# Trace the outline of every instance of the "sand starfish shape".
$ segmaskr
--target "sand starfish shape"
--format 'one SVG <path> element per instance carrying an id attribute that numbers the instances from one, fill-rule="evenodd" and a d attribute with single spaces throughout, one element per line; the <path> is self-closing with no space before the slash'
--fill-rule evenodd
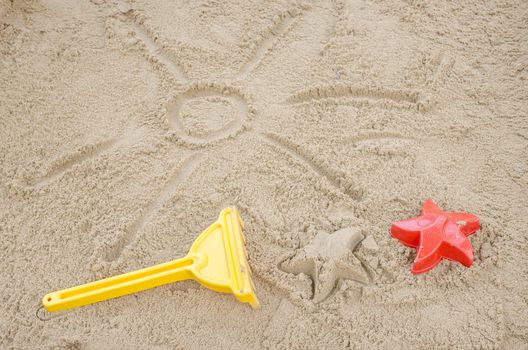
<path id="1" fill-rule="evenodd" d="M 312 281 L 312 300 L 316 303 L 326 300 L 330 296 L 340 280 L 345 279 L 352 280 L 366 285 L 369 281 L 368 276 L 359 260 L 352 253 L 355 248 L 364 238 L 359 229 L 355 228 L 343 228 L 331 234 L 324 232 L 319 232 L 315 237 L 311 243 L 298 250 L 294 256 L 283 262 L 280 266 L 282 270 L 288 273 L 297 274 L 303 273 L 311 277 Z"/>

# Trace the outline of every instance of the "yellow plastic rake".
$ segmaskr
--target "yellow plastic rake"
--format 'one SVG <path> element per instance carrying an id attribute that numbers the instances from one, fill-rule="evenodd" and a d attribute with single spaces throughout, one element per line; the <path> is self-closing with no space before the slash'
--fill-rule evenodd
<path id="1" fill-rule="evenodd" d="M 188 254 L 183 258 L 136 271 L 108 278 L 102 280 L 47 294 L 43 297 L 42 302 L 46 310 L 50 312 L 74 308 L 137 292 L 165 284 L 183 280 L 194 279 L 205 287 L 215 291 L 234 294 L 239 301 L 248 303 L 255 309 L 261 307 L 255 293 L 245 247 L 245 238 L 243 232 L 243 223 L 235 207 L 223 209 L 217 221 L 200 234 L 191 247 Z"/>

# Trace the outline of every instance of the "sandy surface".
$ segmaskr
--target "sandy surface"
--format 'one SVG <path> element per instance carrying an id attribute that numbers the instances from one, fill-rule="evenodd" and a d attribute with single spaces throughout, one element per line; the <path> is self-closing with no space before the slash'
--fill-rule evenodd
<path id="1" fill-rule="evenodd" d="M 161 349 L 270 348 L 317 349 L 526 349 L 528 341 L 528 175 L 528 15 L 526 1 L 455 1 L 440 5 L 435 1 L 318 1 L 302 3 L 283 1 L 193 1 L 116 3 L 111 1 L 0 0 L 0 348 L 120 349 L 141 348 Z M 231 296 L 212 292 L 189 280 L 59 314 L 35 315 L 44 293 L 181 257 L 202 229 L 215 220 L 221 207 L 237 205 L 246 224 L 247 245 L 262 310 L 255 311 Z M 445 261 L 429 273 L 415 277 L 409 271 L 416 252 L 391 239 L 388 230 L 393 221 L 415 216 L 425 198 L 432 197 L 446 210 L 479 214 L 483 228 L 470 238 L 476 258 L 470 269 Z"/>

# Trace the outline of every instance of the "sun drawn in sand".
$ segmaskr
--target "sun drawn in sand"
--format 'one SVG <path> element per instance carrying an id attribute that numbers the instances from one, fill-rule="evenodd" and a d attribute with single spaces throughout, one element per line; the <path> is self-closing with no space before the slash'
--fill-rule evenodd
<path id="1" fill-rule="evenodd" d="M 143 55 L 158 68 L 170 74 L 170 84 L 176 82 L 180 87 L 175 95 L 168 98 L 164 108 L 166 122 L 172 130 L 168 140 L 177 146 L 192 150 L 193 154 L 181 162 L 156 196 L 147 205 L 139 217 L 127 226 L 125 234 L 118 237 L 105 249 L 103 258 L 108 262 L 119 260 L 125 248 L 133 246 L 145 224 L 164 206 L 216 145 L 245 133 L 250 133 L 291 162 L 297 163 L 324 179 L 327 185 L 356 201 L 362 199 L 363 191 L 352 179 L 339 169 L 329 166 L 298 144 L 277 134 L 251 129 L 251 123 L 260 115 L 254 106 L 250 92 L 252 74 L 263 64 L 264 59 L 274 51 L 278 40 L 286 36 L 303 18 L 312 9 L 304 6 L 297 6 L 277 15 L 270 28 L 263 33 L 249 59 L 231 79 L 220 81 L 190 81 L 185 71 L 180 64 L 161 42 L 157 35 L 150 30 L 140 12 L 127 8 L 112 17 L 113 25 L 123 27 L 133 45 L 138 45 Z M 314 281 L 314 299 L 322 300 L 328 296 L 337 278 L 349 278 L 364 283 L 368 280 L 361 270 L 344 265 L 345 257 L 363 237 L 356 232 L 342 231 L 323 237 L 316 237 L 314 242 L 291 260 L 282 264 L 282 270 L 291 273 L 307 273 Z M 369 103 L 423 109 L 425 99 L 420 91 L 404 91 L 379 88 L 366 88 L 344 83 L 334 85 L 310 87 L 293 93 L 284 101 L 276 101 L 277 105 L 285 103 L 293 108 L 299 104 L 316 103 L 329 99 L 346 102 L 356 101 L 360 104 Z M 88 159 L 96 157 L 112 148 L 124 146 L 134 134 L 134 130 L 126 132 L 122 137 L 87 146 L 61 158 L 59 162 L 47 167 L 50 171 L 27 181 L 27 186 L 42 187 L 59 178 L 75 165 Z M 376 132 L 358 135 L 354 142 L 401 137 L 401 135 Z M 337 253 L 318 249 L 335 239 L 342 240 L 346 249 Z"/>

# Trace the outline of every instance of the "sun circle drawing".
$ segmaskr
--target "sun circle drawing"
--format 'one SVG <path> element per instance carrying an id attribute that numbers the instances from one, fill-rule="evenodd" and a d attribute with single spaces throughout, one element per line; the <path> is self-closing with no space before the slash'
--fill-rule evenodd
<path id="1" fill-rule="evenodd" d="M 197 145 L 213 143 L 236 135 L 243 130 L 244 124 L 248 118 L 248 104 L 247 97 L 239 90 L 230 86 L 210 85 L 205 87 L 195 84 L 170 100 L 166 106 L 167 120 L 178 138 L 188 144 Z"/>
<path id="2" fill-rule="evenodd" d="M 174 61 L 174 48 L 164 43 L 152 28 L 147 27 L 148 20 L 139 11 L 131 10 L 112 15 L 108 18 L 105 29 L 108 33 L 109 44 L 116 37 L 120 49 L 127 48 L 139 52 L 154 64 L 163 79 L 169 78 L 166 82 L 175 85 L 169 90 L 174 92 L 160 109 L 164 124 L 160 131 L 168 142 L 190 149 L 212 150 L 216 145 L 233 140 L 232 148 L 242 147 L 234 139 L 246 132 L 258 143 L 268 146 L 280 156 L 305 168 L 321 178 L 334 191 L 357 201 L 361 199 L 364 190 L 342 171 L 323 160 L 299 142 L 282 136 L 280 130 L 273 132 L 261 124 L 254 128 L 251 124 L 256 121 L 256 116 L 264 116 L 256 111 L 253 96 L 258 100 L 267 94 L 266 100 L 281 108 L 287 106 L 295 107 L 329 100 L 333 104 L 345 104 L 356 103 L 359 107 L 368 104 L 409 108 L 418 108 L 420 90 L 397 91 L 378 87 L 370 89 L 346 82 L 330 84 L 319 84 L 293 92 L 280 91 L 291 84 L 252 84 L 259 70 L 269 60 L 276 59 L 279 46 L 286 45 L 288 41 L 278 44 L 302 18 L 308 8 L 295 6 L 295 8 L 281 12 L 255 45 L 247 60 L 232 77 L 214 81 L 207 80 L 191 81 L 186 71 L 178 60 Z M 175 190 L 174 183 L 184 182 L 207 156 L 207 152 L 193 152 L 178 164 L 161 192 L 139 219 L 131 223 L 122 235 L 118 235 L 112 243 L 102 248 L 104 261 L 117 261 L 125 249 L 138 241 L 138 234 L 149 219 L 171 197 L 168 193 Z M 121 135 L 100 143 L 86 146 L 63 158 L 61 165 L 49 165 L 47 171 L 26 181 L 27 186 L 40 187 L 59 177 L 80 161 L 97 156 L 110 148 L 119 147 L 143 135 L 141 130 L 136 131 L 132 122 Z M 375 132 L 352 137 L 350 143 L 370 142 L 382 139 L 408 139 L 399 133 Z M 303 63 L 308 61 L 303 51 L 293 50 L 290 54 L 298 54 Z M 276 94 L 285 96 L 283 101 L 271 100 Z M 301 72 L 287 70 L 280 74 L 297 74 Z M 448 68 L 436 67 L 436 71 L 442 72 Z M 261 92 L 260 87 L 269 89 Z"/>

